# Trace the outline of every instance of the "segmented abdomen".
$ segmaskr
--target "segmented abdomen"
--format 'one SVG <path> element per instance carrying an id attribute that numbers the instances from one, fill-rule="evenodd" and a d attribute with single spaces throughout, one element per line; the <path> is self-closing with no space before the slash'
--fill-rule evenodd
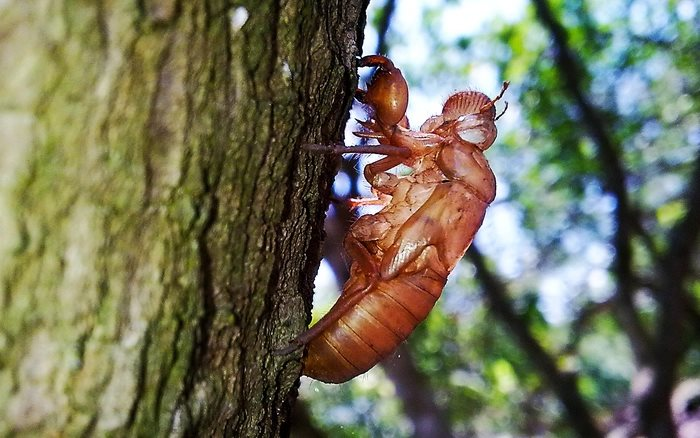
<path id="1" fill-rule="evenodd" d="M 398 345 L 406 339 L 418 324 L 424 320 L 443 290 L 447 277 L 427 267 L 423 270 L 409 274 L 403 274 L 391 280 L 380 280 L 370 287 L 353 307 L 319 335 L 309 343 L 308 353 L 304 366 L 304 374 L 315 379 L 328 383 L 341 383 L 367 371 L 394 351 Z"/>

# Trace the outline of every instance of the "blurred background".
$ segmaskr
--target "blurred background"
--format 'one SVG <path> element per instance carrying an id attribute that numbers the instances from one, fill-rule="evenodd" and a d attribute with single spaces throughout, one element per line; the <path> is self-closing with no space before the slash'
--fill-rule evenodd
<path id="1" fill-rule="evenodd" d="M 499 137 L 486 154 L 498 179 L 498 194 L 471 249 L 454 272 L 434 310 L 396 354 L 366 374 L 339 386 L 302 378 L 293 436 L 371 437 L 662 436 L 700 437 L 700 335 L 700 253 L 698 246 L 700 227 L 700 34 L 700 4 L 691 0 L 558 0 L 430 0 L 403 2 L 373 0 L 370 4 L 363 54 L 386 53 L 406 76 L 410 89 L 408 118 L 415 129 L 455 91 L 474 88 L 494 97 L 505 79 L 512 83 L 504 98 L 510 105 L 498 123 Z M 326 251 L 315 291 L 314 321 L 330 308 L 348 274 L 341 241 L 355 214 L 337 202 L 328 210 Z M 368 195 L 368 184 L 358 176 L 365 159 L 346 157 L 335 184 L 336 198 Z M 360 143 L 351 133 L 358 128 L 350 122 L 345 144 Z M 354 108 L 351 117 L 366 118 L 361 107 Z"/>

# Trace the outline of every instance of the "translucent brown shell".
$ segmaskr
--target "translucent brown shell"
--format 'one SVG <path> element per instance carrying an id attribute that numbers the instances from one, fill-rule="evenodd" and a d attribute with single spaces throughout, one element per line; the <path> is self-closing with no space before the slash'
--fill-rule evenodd
<path id="1" fill-rule="evenodd" d="M 476 91 L 463 91 L 452 94 L 444 104 L 442 114 L 445 121 L 449 121 L 454 120 L 464 115 L 480 113 L 482 111 L 488 111 L 492 119 L 496 117 L 496 111 L 492 101 L 488 96 L 483 93 Z"/>
<path id="2" fill-rule="evenodd" d="M 428 118 L 419 131 L 411 130 L 405 115 L 408 99 L 408 87 L 400 71 L 386 56 L 370 55 L 359 60 L 358 66 L 377 68 L 366 90 L 358 89 L 356 99 L 370 108 L 370 119 L 358 122 L 364 129 L 354 134 L 359 137 L 377 140 L 378 145 L 338 146 L 307 145 L 306 150 L 336 153 L 377 153 L 385 157 L 365 167 L 365 176 L 378 198 L 355 201 L 356 205 L 379 205 L 383 208 L 376 213 L 363 216 L 351 225 L 344 241 L 344 247 L 351 260 L 350 275 L 338 300 L 324 317 L 275 354 L 286 354 L 308 345 L 303 367 L 305 375 L 324 382 L 341 383 L 365 372 L 392 353 L 427 316 L 441 293 L 448 276 L 471 243 L 496 192 L 495 177 L 482 153 L 493 143 L 496 135 L 494 102 L 500 99 L 508 85 L 504 83 L 501 93 L 493 99 L 477 91 L 458 92 L 448 98 L 441 114 Z M 412 170 L 407 176 L 387 172 L 403 164 Z"/>

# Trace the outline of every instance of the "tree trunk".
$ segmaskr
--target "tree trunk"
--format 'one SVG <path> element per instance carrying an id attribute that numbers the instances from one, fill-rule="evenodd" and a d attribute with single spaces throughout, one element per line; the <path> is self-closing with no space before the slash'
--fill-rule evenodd
<path id="1" fill-rule="evenodd" d="M 0 222 L 0 434 L 52 436 L 111 435 L 147 436 L 162 435 L 274 436 L 284 432 L 300 369 L 299 355 L 273 356 L 270 351 L 285 345 L 308 321 L 313 280 L 319 257 L 323 217 L 334 161 L 300 151 L 300 144 L 339 141 L 356 81 L 354 66 L 364 21 L 365 1 L 258 1 L 235 7 L 224 1 L 147 0 L 124 2 L 45 1 L 11 2 L 0 7 Z"/>

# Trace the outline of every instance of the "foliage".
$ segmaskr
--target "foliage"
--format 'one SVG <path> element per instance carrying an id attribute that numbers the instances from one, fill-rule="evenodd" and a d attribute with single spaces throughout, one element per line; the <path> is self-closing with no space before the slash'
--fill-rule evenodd
<path id="1" fill-rule="evenodd" d="M 415 125 L 440 108 L 440 99 L 470 82 L 493 96 L 502 78 L 512 82 L 506 98 L 511 105 L 499 124 L 499 137 L 488 155 L 499 181 L 499 194 L 475 243 L 489 261 L 487 265 L 506 290 L 515 315 L 564 375 L 577 375 L 577 389 L 601 432 L 611 430 L 626 420 L 623 415 L 636 400 L 632 385 L 646 366 L 658 363 L 658 348 L 642 343 L 620 315 L 629 311 L 651 340 L 658 342 L 668 335 L 663 320 L 680 319 L 687 341 L 679 347 L 676 382 L 700 372 L 697 316 L 700 260 L 696 234 L 682 235 L 683 222 L 689 220 L 700 152 L 700 78 L 696 58 L 700 48 L 700 12 L 693 1 L 657 2 L 652 0 L 534 1 L 520 10 L 500 11 L 477 28 L 449 29 L 450 16 L 467 8 L 478 8 L 479 2 L 432 2 L 422 8 L 399 4 L 389 31 L 390 53 L 410 81 L 412 105 L 430 104 L 409 115 Z M 437 405 L 446 413 L 455 436 L 531 435 L 556 436 L 582 435 L 569 419 L 556 391 L 513 331 L 492 310 L 489 294 L 468 261 L 463 262 L 432 314 L 408 341 L 417 366 L 427 376 Z M 333 388 L 315 383 L 301 393 L 311 405 L 316 423 L 333 436 L 408 436 L 412 429 L 394 401 L 385 398 L 393 393 L 376 369 L 370 375 Z M 668 277 L 664 263 L 674 255 L 674 235 L 692 244 L 681 261 L 685 278 L 677 278 L 692 315 L 685 317 L 666 305 Z M 414 8 L 423 20 L 406 27 L 402 8 Z M 564 48 L 541 5 L 547 7 L 565 34 Z M 332 413 L 340 409 L 354 409 L 353 422 L 338 422 Z M 379 21 L 371 17 L 382 13 L 379 7 L 370 10 L 370 24 Z M 625 293 L 631 298 L 624 308 Z"/>

